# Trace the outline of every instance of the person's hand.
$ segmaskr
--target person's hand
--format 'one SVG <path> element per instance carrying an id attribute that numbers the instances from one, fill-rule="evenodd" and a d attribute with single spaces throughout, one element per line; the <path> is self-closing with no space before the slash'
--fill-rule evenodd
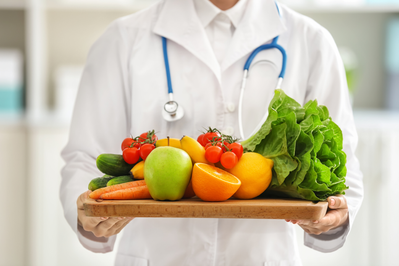
<path id="1" fill-rule="evenodd" d="M 79 196 L 77 200 L 78 218 L 78 223 L 82 226 L 85 231 L 89 231 L 93 233 L 97 237 L 109 237 L 117 234 L 134 218 L 128 217 L 89 217 L 85 215 L 84 210 L 83 204 L 84 200 L 88 197 L 91 191 L 89 190 Z"/>
<path id="2" fill-rule="evenodd" d="M 348 208 L 346 198 L 341 195 L 336 196 L 332 196 L 328 198 L 328 205 L 329 209 L 326 215 L 320 220 L 285 220 L 294 224 L 298 224 L 304 231 L 310 234 L 320 235 L 320 234 L 342 225 L 347 222 L 349 217 L 348 212 Z"/>

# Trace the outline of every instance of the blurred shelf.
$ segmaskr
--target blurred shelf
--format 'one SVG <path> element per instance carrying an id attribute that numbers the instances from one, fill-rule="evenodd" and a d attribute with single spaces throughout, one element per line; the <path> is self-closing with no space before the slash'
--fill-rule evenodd
<path id="1" fill-rule="evenodd" d="M 64 129 L 68 129 L 70 125 L 71 120 L 61 116 L 54 112 L 48 111 L 39 117 L 35 118 L 31 118 L 28 116 L 25 121 L 25 125 L 29 128 L 39 128 Z"/>
<path id="2" fill-rule="evenodd" d="M 113 2 L 105 3 L 98 2 L 96 3 L 85 3 L 85 1 L 78 2 L 56 1 L 48 1 L 45 5 L 47 10 L 86 11 L 127 11 L 125 10 L 137 11 L 147 7 L 159 1 L 160 0 L 136 0 L 131 3 L 111 3 Z M 297 4 L 287 4 L 289 7 L 299 12 L 326 13 L 399 13 L 399 4 L 384 4 L 380 5 L 376 4 L 350 5 L 319 5 L 310 3 L 305 5 Z M 27 9 L 25 2 L 22 0 L 0 0 L 0 10 L 4 9 L 7 10 L 11 9 L 22 10 Z"/>
<path id="3" fill-rule="evenodd" d="M 399 111 L 390 110 L 382 109 L 354 109 L 353 113 L 354 113 L 355 118 L 364 119 L 375 119 L 390 120 L 399 121 Z"/>
<path id="4" fill-rule="evenodd" d="M 21 115 L 0 115 L 0 129 L 20 127 L 29 128 L 43 128 L 64 129 L 68 129 L 70 125 L 70 120 L 58 115 L 53 112 L 49 112 L 42 115 L 38 118 L 30 118 L 29 116 L 21 114 Z"/>
<path id="5" fill-rule="evenodd" d="M 26 6 L 24 2 L 20 1 L 0 1 L 0 10 L 25 10 Z"/>
<path id="6" fill-rule="evenodd" d="M 374 109 L 355 109 L 354 112 L 354 117 L 355 123 L 357 128 L 367 129 L 384 130 L 389 129 L 395 129 L 399 130 L 399 111 L 382 110 Z"/>
<path id="7" fill-rule="evenodd" d="M 139 0 L 134 2 L 130 4 L 113 3 L 115 4 L 107 3 L 99 3 L 95 4 L 87 3 L 71 3 L 55 2 L 51 2 L 46 4 L 46 9 L 50 11 L 52 10 L 61 11 L 59 10 L 72 11 L 101 11 L 105 12 L 110 11 L 125 11 L 129 10 L 135 12 L 148 7 L 157 2 L 157 0 Z"/>
<path id="8" fill-rule="evenodd" d="M 23 127 L 26 125 L 25 116 L 22 114 L 18 115 L 16 114 L 14 115 L 0 114 L 0 129 L 5 128 Z"/>
<path id="9" fill-rule="evenodd" d="M 34 119 L 29 118 L 29 116 L 23 115 L 16 115 L 8 116 L 0 114 L 0 128 L 4 127 L 23 126 L 31 127 L 60 128 L 68 128 L 70 124 L 70 120 L 58 115 L 54 112 L 47 112 L 39 117 Z M 366 127 L 381 128 L 382 130 L 387 127 L 392 128 L 399 128 L 399 111 L 393 111 L 381 109 L 355 109 L 353 112 L 356 125 L 362 127 Z"/>
<path id="10" fill-rule="evenodd" d="M 298 12 L 303 13 L 301 12 L 308 13 L 399 13 L 399 5 L 349 5 L 345 6 L 341 5 L 317 5 L 311 4 L 309 5 L 289 5 L 292 9 Z"/>
<path id="11" fill-rule="evenodd" d="M 83 11 L 100 11 L 104 12 L 109 11 L 124 11 L 129 10 L 135 12 L 150 6 L 159 0 L 137 0 L 129 4 L 113 3 L 115 4 L 107 3 L 98 3 L 94 4 L 90 3 L 70 3 L 59 1 L 61 2 L 48 2 L 46 5 L 47 10 Z M 292 9 L 299 12 L 310 13 L 399 13 L 399 5 L 320 5 L 310 4 L 308 5 L 287 5 Z"/>

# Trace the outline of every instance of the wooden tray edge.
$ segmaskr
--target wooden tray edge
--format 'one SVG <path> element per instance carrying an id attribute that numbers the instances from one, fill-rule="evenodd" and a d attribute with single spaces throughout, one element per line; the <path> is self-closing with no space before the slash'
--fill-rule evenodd
<path id="1" fill-rule="evenodd" d="M 240 206 L 224 202 L 212 203 L 195 200 L 186 200 L 170 202 L 161 202 L 149 200 L 134 201 L 132 205 L 128 204 L 113 204 L 121 201 L 105 201 L 99 202 L 89 199 L 84 202 L 85 215 L 92 217 L 100 217 L 104 216 L 109 217 L 123 217 L 172 218 L 203 218 L 256 219 L 289 219 L 293 220 L 302 219 L 319 220 L 327 213 L 328 203 L 324 202 L 313 203 L 310 201 L 300 201 L 306 205 L 300 206 L 293 206 L 287 205 L 286 199 L 281 199 L 283 206 L 264 206 L 258 205 L 254 206 L 250 204 L 252 200 L 238 200 L 242 203 L 249 204 L 249 206 Z M 270 200 L 279 201 L 279 199 L 260 199 L 265 201 Z M 293 202 L 300 202 L 296 200 L 289 200 Z M 189 206 L 191 202 L 194 206 Z"/>

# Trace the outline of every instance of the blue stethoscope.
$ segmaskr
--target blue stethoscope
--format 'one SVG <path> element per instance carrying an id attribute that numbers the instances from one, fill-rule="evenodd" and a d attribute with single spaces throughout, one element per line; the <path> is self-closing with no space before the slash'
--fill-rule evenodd
<path id="1" fill-rule="evenodd" d="M 287 57 L 285 49 L 277 43 L 279 36 L 276 36 L 271 43 L 260 46 L 253 51 L 247 60 L 244 66 L 244 70 L 243 77 L 240 90 L 240 95 L 238 109 L 239 131 L 240 129 L 241 140 L 245 140 L 242 123 L 242 105 L 245 88 L 249 70 L 251 64 L 253 60 L 260 51 L 276 48 L 281 52 L 282 56 L 282 66 L 280 74 L 279 73 L 276 89 L 280 89 L 282 84 L 285 73 Z M 171 80 L 168 56 L 167 47 L 167 39 L 162 36 L 163 51 L 166 74 L 168 87 L 169 101 L 165 103 L 162 113 L 163 118 L 168 122 L 172 122 L 180 120 L 184 115 L 184 111 L 182 107 L 175 101 L 174 101 L 172 84 Z M 266 112 L 260 122 L 251 135 L 261 128 L 264 122 L 267 118 L 268 112 Z M 279 9 L 276 3 L 277 9 L 280 15 Z"/>

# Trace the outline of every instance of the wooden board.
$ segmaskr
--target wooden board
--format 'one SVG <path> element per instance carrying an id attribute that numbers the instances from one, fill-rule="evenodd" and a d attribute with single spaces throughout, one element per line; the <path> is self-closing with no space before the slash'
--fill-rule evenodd
<path id="1" fill-rule="evenodd" d="M 222 202 L 205 202 L 197 198 L 174 201 L 136 200 L 98 200 L 88 199 L 84 202 L 85 214 L 92 217 L 115 217 L 119 216 L 126 217 L 171 217 L 194 218 L 237 218 L 260 219 L 305 219 L 318 220 L 324 217 L 328 206 L 328 202 L 322 202 L 314 203 L 309 201 L 290 199 L 266 199 L 238 200 L 232 199 Z"/>

